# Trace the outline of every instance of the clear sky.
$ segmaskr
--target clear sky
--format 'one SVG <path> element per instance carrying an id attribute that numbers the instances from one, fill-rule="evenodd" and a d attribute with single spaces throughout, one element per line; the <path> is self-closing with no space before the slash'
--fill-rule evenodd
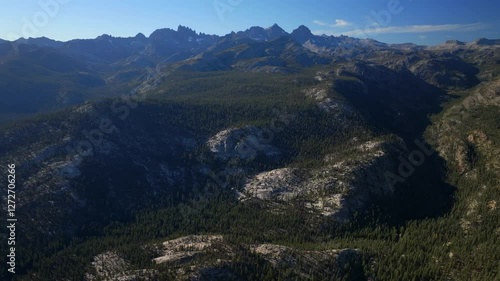
<path id="1" fill-rule="evenodd" d="M 480 37 L 493 38 L 500 38 L 500 0 L 328 0 L 0 0 L 0 38 L 12 40 L 22 37 L 39 37 L 43 36 L 64 41 L 77 38 L 94 38 L 102 34 L 125 37 L 134 36 L 141 31 L 147 36 L 156 29 L 166 27 L 176 29 L 178 25 L 185 25 L 199 32 L 222 35 L 235 31 L 244 30 L 252 26 L 268 27 L 276 23 L 289 32 L 302 24 L 307 26 L 316 34 L 338 35 L 343 34 L 354 37 L 369 38 L 389 43 L 410 42 L 429 45 L 438 44 L 450 39 L 470 41 Z"/>

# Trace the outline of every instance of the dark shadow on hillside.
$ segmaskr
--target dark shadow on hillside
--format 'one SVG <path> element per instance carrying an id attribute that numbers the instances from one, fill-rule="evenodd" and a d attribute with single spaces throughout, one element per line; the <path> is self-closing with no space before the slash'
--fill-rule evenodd
<path id="1" fill-rule="evenodd" d="M 414 174 L 407 178 L 405 182 L 400 184 L 396 184 L 395 194 L 389 198 L 382 199 L 377 203 L 377 207 L 381 212 L 381 221 L 393 225 L 397 225 L 403 223 L 408 220 L 440 217 L 449 212 L 453 206 L 456 187 L 452 186 L 445 182 L 446 172 L 445 161 L 437 153 L 427 158 L 422 166 L 416 168 Z"/>
<path id="2" fill-rule="evenodd" d="M 443 100 L 448 97 L 445 91 L 434 86 L 417 77 L 408 71 L 397 72 L 381 66 L 375 66 L 362 63 L 356 63 L 355 69 L 364 75 L 348 73 L 357 79 L 342 79 L 334 83 L 334 89 L 341 94 L 366 116 L 366 121 L 379 132 L 396 134 L 405 141 L 409 153 L 421 149 L 414 143 L 418 140 L 423 140 L 423 133 L 431 123 L 429 116 L 441 112 Z M 381 219 L 390 224 L 403 224 L 406 220 L 438 217 L 450 211 L 453 205 L 455 188 L 446 183 L 446 170 L 445 161 L 435 151 L 431 155 L 427 156 L 421 165 L 416 166 L 410 176 L 395 185 L 396 189 L 394 197 L 382 199 L 371 207 L 370 213 L 375 208 Z M 353 92 L 355 88 L 359 90 Z"/>

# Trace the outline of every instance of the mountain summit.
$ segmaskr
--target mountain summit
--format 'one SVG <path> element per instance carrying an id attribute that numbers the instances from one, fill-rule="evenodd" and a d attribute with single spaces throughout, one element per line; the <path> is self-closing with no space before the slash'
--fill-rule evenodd
<path id="1" fill-rule="evenodd" d="M 270 40 L 278 38 L 282 36 L 290 35 L 277 24 L 273 24 L 272 26 L 266 29 L 267 32 L 270 39 Z"/>
<path id="2" fill-rule="evenodd" d="M 302 44 L 309 40 L 314 38 L 314 36 L 309 28 L 303 25 L 301 25 L 291 33 L 291 37 L 298 42 Z"/>
<path id="3" fill-rule="evenodd" d="M 254 26 L 244 31 L 241 31 L 236 33 L 238 37 L 244 38 L 248 38 L 253 40 L 262 41 L 271 41 L 283 36 L 288 36 L 289 34 L 278 25 L 276 24 L 275 24 L 270 27 L 264 29 L 264 28 L 258 26 Z"/>

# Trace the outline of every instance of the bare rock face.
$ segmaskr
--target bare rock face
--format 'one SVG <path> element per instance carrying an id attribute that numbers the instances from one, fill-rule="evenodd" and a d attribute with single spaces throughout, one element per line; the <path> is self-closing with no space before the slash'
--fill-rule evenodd
<path id="1" fill-rule="evenodd" d="M 259 153 L 269 157 L 277 156 L 281 152 L 275 147 L 266 143 L 265 131 L 253 126 L 247 126 L 242 128 L 232 128 L 221 131 L 207 141 L 208 148 L 219 158 L 224 159 L 234 158 L 245 159 L 250 159 L 255 158 Z"/>
<path id="2" fill-rule="evenodd" d="M 240 194 L 241 200 L 245 200 L 248 197 L 254 197 L 263 200 L 267 200 L 288 201 L 296 198 L 303 189 L 300 184 L 304 179 L 304 170 L 288 168 L 282 168 L 258 174 L 251 180 L 246 183 L 244 193 Z"/>
<path id="3" fill-rule="evenodd" d="M 337 118 L 342 118 L 342 114 L 346 117 L 352 116 L 354 111 L 352 107 L 345 102 L 335 98 L 329 93 L 329 90 L 321 87 L 314 87 L 303 91 L 306 97 L 310 98 L 317 102 L 318 108 L 324 112 L 335 114 Z M 324 79 L 319 74 L 316 79 Z M 366 87 L 364 87 L 363 93 L 366 94 Z"/>
<path id="4" fill-rule="evenodd" d="M 158 264 L 171 262 L 180 261 L 186 262 L 187 260 L 191 259 L 204 251 L 208 250 L 217 243 L 223 242 L 223 237 L 219 235 L 207 236 L 209 235 L 192 235 L 190 236 L 183 237 L 176 239 L 167 241 L 163 243 L 163 249 L 164 255 L 153 259 L 154 262 Z"/>
<path id="5" fill-rule="evenodd" d="M 252 252 L 261 256 L 266 260 L 275 266 L 288 266 L 295 269 L 301 262 L 301 260 L 307 260 L 309 266 L 306 265 L 306 270 L 300 270 L 296 269 L 297 274 L 307 279 L 307 275 L 304 271 L 314 270 L 314 264 L 329 264 L 340 270 L 344 270 L 345 266 L 352 262 L 361 260 L 360 257 L 360 251 L 355 249 L 328 250 L 318 251 L 301 251 L 288 247 L 279 245 L 267 244 L 251 245 L 250 248 Z M 325 269 L 324 274 L 328 274 Z"/>
<path id="6" fill-rule="evenodd" d="M 247 255 L 258 256 L 273 268 L 290 270 L 302 280 L 312 280 L 311 274 L 318 275 L 332 276 L 336 274 L 342 276 L 346 267 L 361 263 L 361 252 L 356 249 L 331 249 L 312 251 L 301 250 L 281 245 L 269 244 L 236 245 L 228 241 L 221 235 L 191 235 L 167 241 L 162 244 L 159 257 L 153 259 L 153 262 L 169 268 L 175 272 L 175 280 L 191 281 L 200 280 L 246 280 L 232 269 L 231 265 L 240 262 L 241 257 Z M 113 264 L 120 264 L 118 261 Z"/>
<path id="7" fill-rule="evenodd" d="M 456 145 L 454 158 L 456 161 L 458 170 L 460 174 L 463 174 L 469 171 L 472 167 L 471 159 L 470 155 L 471 153 L 470 149 L 465 142 L 457 142 Z"/>
<path id="8" fill-rule="evenodd" d="M 404 151 L 404 147 L 400 144 L 391 144 L 380 141 L 370 141 L 358 145 L 353 153 L 359 153 L 349 159 L 338 159 L 333 155 L 325 156 L 323 167 L 310 169 L 284 168 L 260 173 L 247 180 L 239 196 L 240 201 L 252 200 L 251 199 L 282 204 L 298 204 L 314 213 L 318 213 L 324 216 L 330 216 L 340 222 L 344 222 L 350 219 L 355 212 L 360 209 L 373 198 L 385 196 L 394 192 L 393 188 L 386 180 L 385 176 L 386 172 L 395 170 L 394 156 Z"/>
<path id="9" fill-rule="evenodd" d="M 239 280 L 235 274 L 226 267 L 234 257 L 236 250 L 224 240 L 223 236 L 219 235 L 191 235 L 167 241 L 163 243 L 159 250 L 162 255 L 152 260 L 157 264 L 163 264 L 166 266 L 175 266 L 175 280 L 191 281 L 204 280 Z M 210 261 L 207 257 L 212 255 L 216 255 L 218 259 Z"/>
<path id="10" fill-rule="evenodd" d="M 93 269 L 93 273 L 87 273 L 85 279 L 88 281 L 95 281 L 99 280 L 108 281 L 145 281 L 154 280 L 159 273 L 155 270 L 130 270 L 130 266 L 128 262 L 123 259 L 120 255 L 115 252 L 105 252 L 94 257 L 94 261 L 92 263 Z"/>

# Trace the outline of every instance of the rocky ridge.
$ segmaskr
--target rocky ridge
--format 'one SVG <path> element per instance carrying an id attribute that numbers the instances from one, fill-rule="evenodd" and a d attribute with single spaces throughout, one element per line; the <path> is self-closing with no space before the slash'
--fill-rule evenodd
<path id="1" fill-rule="evenodd" d="M 334 155 L 326 155 L 320 168 L 312 169 L 290 168 L 284 168 L 263 172 L 247 180 L 239 196 L 240 201 L 255 200 L 280 204 L 295 204 L 308 209 L 312 212 L 331 217 L 340 222 L 347 222 L 355 213 L 372 200 L 390 195 L 394 192 L 394 187 L 389 184 L 385 176 L 388 171 L 396 171 L 396 166 L 393 160 L 398 155 L 406 153 L 403 143 L 394 143 L 370 141 L 355 146 L 348 159 L 338 158 Z"/>
<path id="2" fill-rule="evenodd" d="M 191 235 L 167 241 L 157 248 L 160 256 L 153 259 L 155 264 L 167 264 L 174 267 L 172 273 L 179 280 L 185 281 L 206 280 L 242 280 L 232 268 L 230 264 L 237 263 L 237 257 L 244 255 L 256 255 L 263 260 L 271 267 L 277 269 L 290 269 L 298 276 L 305 279 L 311 278 L 312 273 L 316 276 L 324 274 L 330 276 L 342 276 L 347 273 L 343 270 L 349 265 L 360 264 L 361 260 L 361 252 L 356 249 L 306 250 L 301 250 L 285 246 L 270 244 L 259 244 L 237 245 L 230 242 L 220 235 Z M 130 265 L 118 254 L 114 252 L 106 252 L 94 257 L 93 268 L 86 276 L 86 280 L 91 281 L 97 280 L 116 281 L 147 280 L 158 280 L 158 271 L 154 269 L 148 269 L 130 270 Z"/>

